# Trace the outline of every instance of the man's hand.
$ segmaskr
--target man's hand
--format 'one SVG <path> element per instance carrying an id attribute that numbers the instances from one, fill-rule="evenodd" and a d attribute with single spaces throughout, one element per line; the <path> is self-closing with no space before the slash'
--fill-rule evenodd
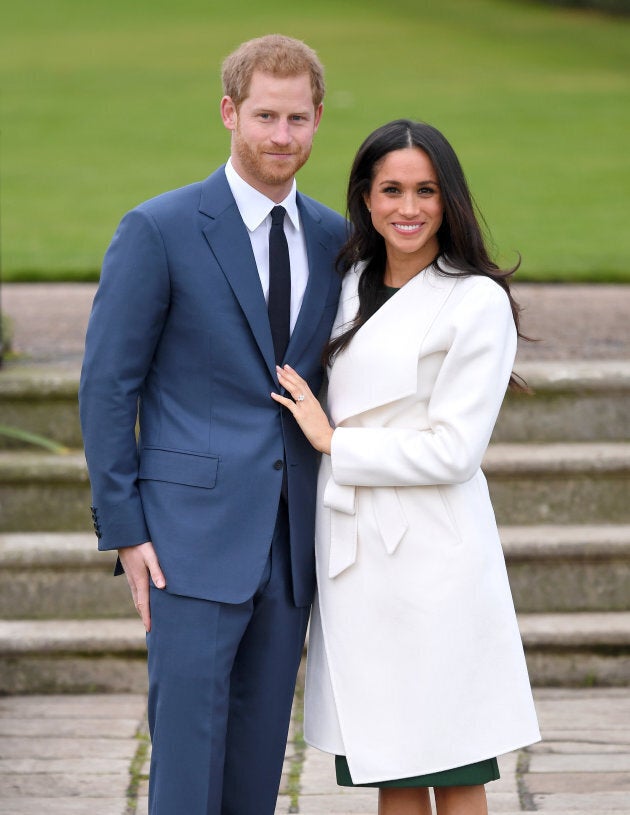
<path id="1" fill-rule="evenodd" d="M 166 582 L 162 572 L 152 543 L 149 541 L 142 544 L 118 549 L 118 554 L 130 587 L 135 607 L 141 618 L 147 632 L 151 630 L 149 590 L 149 574 L 156 587 L 161 589 L 165 587 Z"/>

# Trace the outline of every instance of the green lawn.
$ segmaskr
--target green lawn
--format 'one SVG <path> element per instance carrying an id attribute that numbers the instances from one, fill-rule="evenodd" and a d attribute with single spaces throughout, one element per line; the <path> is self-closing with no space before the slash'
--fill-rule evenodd
<path id="1" fill-rule="evenodd" d="M 97 274 L 102 255 L 122 213 L 144 198 L 206 176 L 228 155 L 228 135 L 218 118 L 220 60 L 242 40 L 277 30 L 303 39 L 316 48 L 327 68 L 328 89 L 325 114 L 312 157 L 298 179 L 301 189 L 342 210 L 348 167 L 359 143 L 375 126 L 402 115 L 431 122 L 444 131 L 459 154 L 502 261 L 510 264 L 519 250 L 523 258 L 521 280 L 630 280 L 630 149 L 630 21 L 513 0 L 325 0 L 253 3 L 249 0 L 32 0 L 18 3 L 0 0 L 2 277 Z"/>

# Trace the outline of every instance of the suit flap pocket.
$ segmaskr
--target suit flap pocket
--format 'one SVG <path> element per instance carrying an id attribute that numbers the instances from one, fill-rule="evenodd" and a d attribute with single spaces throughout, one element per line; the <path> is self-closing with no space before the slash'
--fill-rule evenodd
<path id="1" fill-rule="evenodd" d="M 152 448 L 145 448 L 141 454 L 138 479 L 155 480 L 209 489 L 215 487 L 219 459 L 215 456 L 209 456 L 191 453 Z"/>

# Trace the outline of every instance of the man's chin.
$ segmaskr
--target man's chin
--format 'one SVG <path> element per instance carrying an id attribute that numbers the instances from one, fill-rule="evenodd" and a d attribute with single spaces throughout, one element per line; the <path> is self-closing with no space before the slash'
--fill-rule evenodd
<path id="1" fill-rule="evenodd" d="M 271 162 L 264 168 L 265 182 L 272 184 L 282 184 L 287 182 L 292 179 L 297 172 L 305 162 L 294 159 L 290 161 L 277 161 Z"/>
<path id="2" fill-rule="evenodd" d="M 241 149 L 237 151 L 239 162 L 245 174 L 251 179 L 255 187 L 257 183 L 273 187 L 277 187 L 290 183 L 297 172 L 305 163 L 309 156 L 310 151 L 293 154 L 283 159 L 275 159 L 264 153 L 253 154 L 251 150 L 245 149 L 245 145 L 240 145 Z"/>
<path id="3" fill-rule="evenodd" d="M 279 174 L 268 174 L 261 179 L 265 184 L 272 186 L 279 186 L 285 184 L 293 179 L 295 172 Z"/>

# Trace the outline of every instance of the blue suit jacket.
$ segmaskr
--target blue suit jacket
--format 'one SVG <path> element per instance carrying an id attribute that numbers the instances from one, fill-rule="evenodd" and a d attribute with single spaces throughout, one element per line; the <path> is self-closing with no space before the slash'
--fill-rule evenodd
<path id="1" fill-rule="evenodd" d="M 248 235 L 221 167 L 207 179 L 147 201 L 124 217 L 105 256 L 100 283 L 89 322 L 80 389 L 80 413 L 93 497 L 93 514 L 100 549 L 114 549 L 153 540 L 170 592 L 231 603 L 242 602 L 254 593 L 264 566 L 274 529 L 282 480 L 281 462 L 286 459 L 294 598 L 297 606 L 310 603 L 314 583 L 314 508 L 318 457 L 304 437 L 292 416 L 269 397 L 278 387 L 271 336 L 264 297 Z M 333 260 L 347 234 L 343 217 L 299 193 L 298 205 L 306 239 L 309 267 L 308 286 L 285 358 L 318 393 L 322 380 L 321 351 L 329 336 L 337 305 L 340 284 Z M 141 432 L 136 442 L 136 418 Z"/>

